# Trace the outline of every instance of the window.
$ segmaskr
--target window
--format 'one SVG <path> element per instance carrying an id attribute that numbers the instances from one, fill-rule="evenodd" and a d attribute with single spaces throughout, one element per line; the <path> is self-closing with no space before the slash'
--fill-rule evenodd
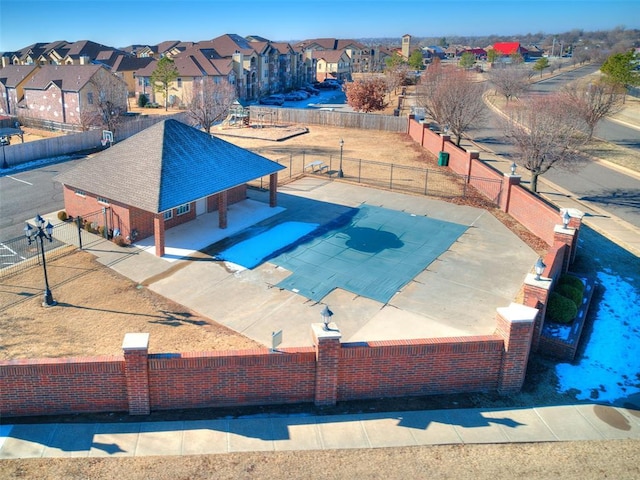
<path id="1" fill-rule="evenodd" d="M 110 204 L 109 200 L 103 197 L 97 197 L 97 202 L 103 204 L 108 205 Z"/>
<path id="2" fill-rule="evenodd" d="M 92 105 L 94 100 L 93 96 L 93 92 L 87 92 L 87 100 L 88 104 Z"/>
<path id="3" fill-rule="evenodd" d="M 75 190 L 75 195 L 85 198 L 83 197 L 86 197 L 86 193 L 84 191 L 80 190 Z"/>
<path id="4" fill-rule="evenodd" d="M 165 221 L 170 219 L 173 218 L 173 210 L 168 210 L 163 213 L 163 217 Z"/>
<path id="5" fill-rule="evenodd" d="M 177 87 L 180 88 L 182 87 L 182 80 L 183 79 L 179 78 L 177 80 Z"/>
<path id="6" fill-rule="evenodd" d="M 187 213 L 190 212 L 190 203 L 186 203 L 188 204 L 184 204 L 177 207 L 176 210 L 177 215 L 182 215 Z"/>

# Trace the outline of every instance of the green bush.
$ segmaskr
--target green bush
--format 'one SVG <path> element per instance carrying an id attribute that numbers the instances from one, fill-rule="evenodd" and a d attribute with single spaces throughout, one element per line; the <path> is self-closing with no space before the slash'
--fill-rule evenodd
<path id="1" fill-rule="evenodd" d="M 571 322 L 577 316 L 577 308 L 575 303 L 571 300 L 556 292 L 551 292 L 549 298 L 546 311 L 547 315 L 551 320 L 552 322 L 566 324 Z"/>
<path id="2" fill-rule="evenodd" d="M 57 217 L 59 220 L 64 222 L 65 221 L 68 219 L 67 213 L 63 210 L 57 213 Z"/>
<path id="3" fill-rule="evenodd" d="M 567 274 L 562 274 L 558 281 L 559 285 L 568 285 L 575 289 L 579 291 L 581 296 L 583 295 L 585 287 L 583 281 L 579 278 L 573 275 Z"/>
<path id="4" fill-rule="evenodd" d="M 143 108 L 146 106 L 149 101 L 149 100 L 146 94 L 142 94 L 140 95 L 139 96 L 137 102 L 138 107 Z"/>
<path id="5" fill-rule="evenodd" d="M 555 290 L 558 293 L 574 302 L 577 308 L 581 308 L 580 307 L 582 303 L 583 295 L 581 291 L 568 284 L 559 284 Z"/>

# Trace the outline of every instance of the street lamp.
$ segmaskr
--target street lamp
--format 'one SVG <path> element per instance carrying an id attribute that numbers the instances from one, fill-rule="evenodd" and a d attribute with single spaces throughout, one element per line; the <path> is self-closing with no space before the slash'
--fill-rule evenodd
<path id="1" fill-rule="evenodd" d="M 323 320 L 324 328 L 325 332 L 329 330 L 329 324 L 333 315 L 333 312 L 325 305 L 324 309 L 321 312 L 321 316 Z"/>
<path id="2" fill-rule="evenodd" d="M 338 176 L 339 178 L 343 178 L 344 177 L 343 168 L 342 170 L 343 152 L 344 141 L 341 137 L 339 144 L 340 146 L 340 159 Z"/>
<path id="3" fill-rule="evenodd" d="M 31 225 L 27 223 L 24 229 L 29 245 L 31 245 L 32 241 L 39 239 L 40 248 L 42 255 L 42 259 L 45 283 L 45 288 L 43 306 L 45 307 L 54 306 L 58 303 L 53 299 L 51 291 L 49 287 L 46 266 L 45 252 L 43 240 L 45 237 L 51 243 L 53 239 L 52 235 L 53 227 L 49 221 L 45 227 L 45 220 L 38 214 L 35 218 L 36 228 L 34 229 Z"/>
<path id="4" fill-rule="evenodd" d="M 541 280 L 541 276 L 544 272 L 544 270 L 546 266 L 543 262 L 541 257 L 539 257 L 539 258 L 535 265 L 535 274 L 536 272 L 535 280 L 537 281 Z"/>

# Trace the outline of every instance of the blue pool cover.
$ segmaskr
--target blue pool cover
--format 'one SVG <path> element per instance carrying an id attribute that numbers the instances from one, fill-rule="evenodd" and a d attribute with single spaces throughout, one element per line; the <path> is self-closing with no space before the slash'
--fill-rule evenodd
<path id="1" fill-rule="evenodd" d="M 291 275 L 279 283 L 278 287 L 284 288 L 319 302 L 336 287 L 386 304 L 397 292 L 449 248 L 467 230 L 467 226 L 378 207 L 363 205 L 333 223 L 319 227 L 278 252 L 270 261 L 291 271 Z"/>

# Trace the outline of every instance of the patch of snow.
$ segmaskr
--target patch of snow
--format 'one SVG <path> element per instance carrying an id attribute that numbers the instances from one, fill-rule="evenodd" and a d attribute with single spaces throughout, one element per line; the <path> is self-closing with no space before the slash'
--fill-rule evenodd
<path id="1" fill-rule="evenodd" d="M 575 398 L 582 400 L 594 400 L 610 403 L 633 394 L 640 392 L 640 300 L 638 292 L 628 278 L 617 276 L 606 271 L 598 273 L 598 281 L 604 292 L 595 317 L 591 334 L 581 359 L 577 365 L 565 363 L 557 364 L 556 371 L 559 382 L 559 391 L 564 392 L 574 389 L 579 391 Z"/>

